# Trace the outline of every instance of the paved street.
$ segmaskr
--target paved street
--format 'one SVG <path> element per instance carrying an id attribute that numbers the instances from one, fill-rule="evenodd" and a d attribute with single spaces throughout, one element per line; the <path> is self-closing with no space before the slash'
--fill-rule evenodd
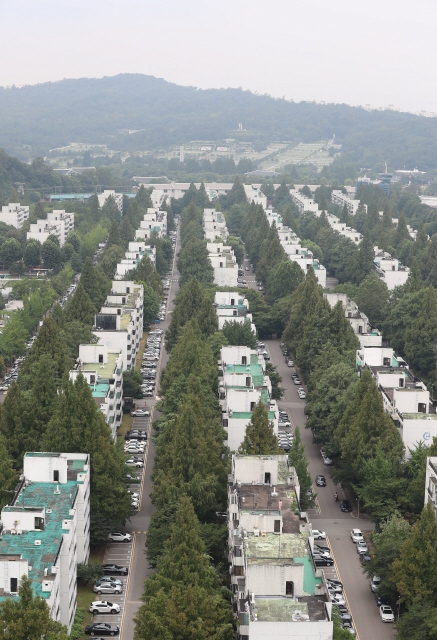
<path id="1" fill-rule="evenodd" d="M 313 444 L 311 431 L 304 428 L 306 420 L 304 412 L 305 401 L 298 398 L 296 386 L 291 382 L 291 373 L 295 370 L 286 365 L 278 340 L 266 340 L 265 343 L 271 357 L 271 361 L 277 368 L 283 379 L 282 385 L 286 390 L 283 398 L 278 403 L 280 407 L 288 410 L 293 426 L 299 426 L 309 462 L 310 474 L 314 481 L 316 475 L 321 474 L 326 477 L 327 487 L 317 488 L 318 508 L 311 510 L 310 517 L 314 527 L 326 531 L 335 561 L 335 567 L 325 569 L 325 575 L 337 578 L 343 583 L 346 597 L 356 627 L 358 640 L 392 640 L 395 635 L 394 625 L 382 623 L 376 603 L 370 589 L 368 580 L 361 570 L 361 565 L 355 546 L 350 539 L 350 529 L 357 528 L 366 531 L 373 530 L 373 525 L 369 520 L 362 518 L 358 519 L 349 513 L 341 513 L 338 503 L 333 500 L 336 489 L 341 499 L 343 494 L 339 486 L 335 485 L 329 475 L 329 468 L 323 464 L 319 447 Z M 256 288 L 255 278 L 251 269 L 244 276 L 250 288 Z M 250 264 L 246 260 L 244 267 Z"/>
<path id="2" fill-rule="evenodd" d="M 135 626 L 134 618 L 141 604 L 141 598 L 145 580 L 152 573 L 145 555 L 145 540 L 150 521 L 154 508 L 150 499 L 150 494 L 152 486 L 151 477 L 154 461 L 154 443 L 149 437 L 149 445 L 146 455 L 143 482 L 142 482 L 139 511 L 132 518 L 125 528 L 134 534 L 134 540 L 132 552 L 132 558 L 127 586 L 126 600 L 123 615 L 123 623 L 121 631 L 121 640 L 132 640 Z M 176 256 L 180 249 L 180 242 L 178 233 L 169 292 L 166 317 L 165 321 L 155 325 L 164 331 L 168 328 L 171 317 L 171 313 L 174 307 L 174 298 L 178 289 L 178 273 L 176 269 Z M 161 372 L 168 362 L 168 355 L 165 350 L 163 340 L 158 368 L 157 382 Z M 154 408 L 156 402 L 156 397 L 144 399 L 152 410 L 151 422 L 158 416 Z M 140 406 L 145 403 L 141 401 L 136 404 Z M 159 385 L 157 384 L 156 393 L 159 389 Z"/>

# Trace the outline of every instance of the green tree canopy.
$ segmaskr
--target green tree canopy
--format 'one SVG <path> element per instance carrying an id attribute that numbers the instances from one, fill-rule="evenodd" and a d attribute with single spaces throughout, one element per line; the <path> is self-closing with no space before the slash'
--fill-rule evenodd
<path id="1" fill-rule="evenodd" d="M 238 453 L 246 455 L 265 455 L 281 453 L 278 444 L 277 438 L 274 432 L 273 422 L 269 420 L 268 413 L 263 403 L 261 398 L 252 412 L 251 420 L 246 427 L 245 436 L 239 448 Z"/>

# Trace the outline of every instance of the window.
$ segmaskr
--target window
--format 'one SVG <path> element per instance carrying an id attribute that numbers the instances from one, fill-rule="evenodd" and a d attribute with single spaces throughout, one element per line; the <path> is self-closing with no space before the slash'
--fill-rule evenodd
<path id="1" fill-rule="evenodd" d="M 251 402 L 250 405 L 250 411 L 254 411 L 256 404 L 255 402 Z"/>
<path id="2" fill-rule="evenodd" d="M 231 299 L 230 303 L 231 301 L 231 306 L 234 306 L 235 304 L 235 299 Z"/>
<path id="3" fill-rule="evenodd" d="M 221 269 L 223 266 L 223 262 L 220 262 L 220 265 L 219 265 Z"/>
<path id="4" fill-rule="evenodd" d="M 251 379 L 249 375 L 247 378 L 246 376 L 246 387 L 250 387 L 251 385 Z"/>
<path id="5" fill-rule="evenodd" d="M 53 478 L 54 482 L 59 482 L 59 470 L 54 470 L 53 473 Z"/>
<path id="6" fill-rule="evenodd" d="M 281 521 L 279 520 L 275 520 L 274 523 L 274 533 L 280 533 L 281 531 Z"/>
<path id="7" fill-rule="evenodd" d="M 404 378 L 399 378 L 399 387 L 402 387 L 403 389 L 404 385 Z"/>
<path id="8" fill-rule="evenodd" d="M 44 519 L 39 517 L 35 517 L 34 520 L 34 529 L 37 530 L 44 530 Z"/>
<path id="9" fill-rule="evenodd" d="M 125 304 L 126 302 L 126 298 L 124 297 L 122 297 L 122 304 Z"/>
<path id="10" fill-rule="evenodd" d="M 90 375 L 90 384 L 95 384 L 95 375 Z"/>
<path id="11" fill-rule="evenodd" d="M 426 413 L 426 404 L 424 403 L 419 403 L 418 406 L 418 412 L 421 413 Z"/>
<path id="12" fill-rule="evenodd" d="M 294 594 L 294 585 L 293 581 L 286 581 L 286 595 L 291 596 L 295 595 Z"/>
<path id="13" fill-rule="evenodd" d="M 234 309 L 233 312 L 233 316 L 237 316 L 237 310 Z"/>
<path id="14" fill-rule="evenodd" d="M 247 363 L 247 356 L 242 356 L 242 365 L 246 365 Z"/>
<path id="15" fill-rule="evenodd" d="M 126 293 L 129 294 L 130 292 L 130 287 L 126 287 Z"/>
<path id="16" fill-rule="evenodd" d="M 244 567 L 242 566 L 233 566 L 233 571 L 234 575 L 239 576 L 244 576 Z"/>
<path id="17" fill-rule="evenodd" d="M 99 357 L 98 362 L 101 364 L 103 364 L 103 354 L 99 354 Z"/>
<path id="18" fill-rule="evenodd" d="M 359 334 L 362 334 L 363 332 L 363 327 L 361 326 L 358 327 Z"/>
<path id="19" fill-rule="evenodd" d="M 10 578 L 10 592 L 13 593 L 17 593 L 18 591 L 18 579 L 16 578 Z"/>
<path id="20" fill-rule="evenodd" d="M 383 358 L 383 366 L 390 366 L 390 358 Z"/>
<path id="21" fill-rule="evenodd" d="M 265 476 L 264 483 L 266 484 L 270 484 L 271 482 L 271 473 L 267 472 L 266 471 Z"/>

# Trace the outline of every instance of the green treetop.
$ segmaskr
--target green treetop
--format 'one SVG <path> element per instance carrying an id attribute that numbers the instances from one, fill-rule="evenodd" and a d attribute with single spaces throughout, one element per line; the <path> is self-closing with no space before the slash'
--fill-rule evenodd
<path id="1" fill-rule="evenodd" d="M 239 448 L 239 453 L 245 455 L 262 455 L 277 454 L 281 453 L 278 444 L 277 438 L 274 432 L 273 423 L 268 417 L 268 413 L 263 403 L 261 397 L 252 413 L 250 421 L 246 427 L 245 436 L 242 443 Z"/>

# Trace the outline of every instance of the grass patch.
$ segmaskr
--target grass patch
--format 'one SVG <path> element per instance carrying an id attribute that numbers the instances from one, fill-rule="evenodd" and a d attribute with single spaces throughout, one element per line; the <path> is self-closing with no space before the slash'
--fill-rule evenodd
<path id="1" fill-rule="evenodd" d="M 139 372 L 142 364 L 142 359 L 145 348 L 148 335 L 148 333 L 143 333 L 143 337 L 141 338 L 139 347 L 138 356 L 136 361 L 135 370 Z"/>
<path id="2" fill-rule="evenodd" d="M 99 597 L 92 591 L 93 581 L 90 581 L 86 586 L 78 582 L 77 589 L 77 608 L 84 609 L 86 613 L 83 622 L 83 627 L 92 622 L 92 615 L 89 611 L 89 604 Z M 90 549 L 89 563 L 96 564 L 103 564 L 106 548 L 106 544 L 101 544 Z M 88 638 L 84 633 L 81 638 Z"/>
<path id="3" fill-rule="evenodd" d="M 124 413 L 122 418 L 122 422 L 120 426 L 117 431 L 118 441 L 123 441 L 124 443 L 124 438 L 126 434 L 131 428 L 133 419 L 131 415 L 128 413 Z"/>

